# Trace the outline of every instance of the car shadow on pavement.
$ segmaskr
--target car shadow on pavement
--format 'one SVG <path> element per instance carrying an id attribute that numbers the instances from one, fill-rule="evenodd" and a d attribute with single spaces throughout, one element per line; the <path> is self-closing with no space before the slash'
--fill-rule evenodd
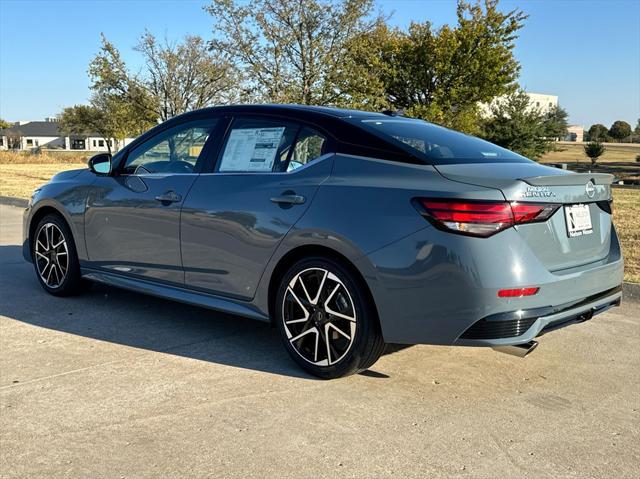
<path id="1" fill-rule="evenodd" d="M 43 291 L 37 281 L 32 265 L 23 260 L 19 245 L 0 246 L 0 315 L 36 326 L 108 342 L 236 367 L 307 379 L 316 379 L 300 369 L 288 356 L 275 329 L 266 323 L 132 292 L 95 283 L 82 295 L 66 298 L 54 297 Z M 364 375 L 376 378 L 387 376 L 372 373 Z"/>

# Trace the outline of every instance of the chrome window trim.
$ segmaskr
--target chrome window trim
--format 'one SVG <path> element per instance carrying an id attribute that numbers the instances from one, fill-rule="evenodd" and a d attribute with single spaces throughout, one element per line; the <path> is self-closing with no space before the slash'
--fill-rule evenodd
<path id="1" fill-rule="evenodd" d="M 216 175 L 226 176 L 229 175 L 252 175 L 250 176 L 259 175 L 292 175 L 306 169 L 310 166 L 325 161 L 329 158 L 336 155 L 336 153 L 330 152 L 331 153 L 326 153 L 318 157 L 302 166 L 291 171 L 285 172 L 261 171 L 246 172 L 244 171 L 232 171 L 220 172 L 220 171 L 200 173 L 201 176 Z"/>

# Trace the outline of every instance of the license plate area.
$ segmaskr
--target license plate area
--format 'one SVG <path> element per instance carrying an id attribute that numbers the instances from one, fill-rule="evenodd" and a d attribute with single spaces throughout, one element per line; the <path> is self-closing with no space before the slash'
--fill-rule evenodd
<path id="1" fill-rule="evenodd" d="M 576 204 L 563 207 L 564 208 L 568 237 L 576 237 L 593 233 L 592 223 L 591 218 L 589 205 L 583 204 Z"/>

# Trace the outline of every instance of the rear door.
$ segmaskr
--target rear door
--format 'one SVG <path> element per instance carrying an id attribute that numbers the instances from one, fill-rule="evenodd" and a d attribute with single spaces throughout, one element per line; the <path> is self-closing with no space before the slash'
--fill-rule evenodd
<path id="1" fill-rule="evenodd" d="M 197 178 L 183 207 L 181 222 L 181 245 L 186 287 L 199 290 L 244 299 L 251 299 L 267 263 L 283 238 L 308 208 L 320 184 L 330 175 L 332 160 L 330 137 L 316 129 L 280 118 L 239 116 L 233 120 L 212 171 L 201 175 Z"/>

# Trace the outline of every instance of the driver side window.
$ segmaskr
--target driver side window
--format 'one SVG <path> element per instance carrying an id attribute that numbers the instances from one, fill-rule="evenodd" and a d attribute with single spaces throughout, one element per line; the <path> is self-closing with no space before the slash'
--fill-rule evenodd
<path id="1" fill-rule="evenodd" d="M 200 157 L 205 144 L 215 126 L 216 120 L 202 120 L 188 123 L 171 128 L 157 135 L 129 152 L 122 174 L 168 173 L 173 174 L 181 174 L 193 173 L 197 162 Z"/>

